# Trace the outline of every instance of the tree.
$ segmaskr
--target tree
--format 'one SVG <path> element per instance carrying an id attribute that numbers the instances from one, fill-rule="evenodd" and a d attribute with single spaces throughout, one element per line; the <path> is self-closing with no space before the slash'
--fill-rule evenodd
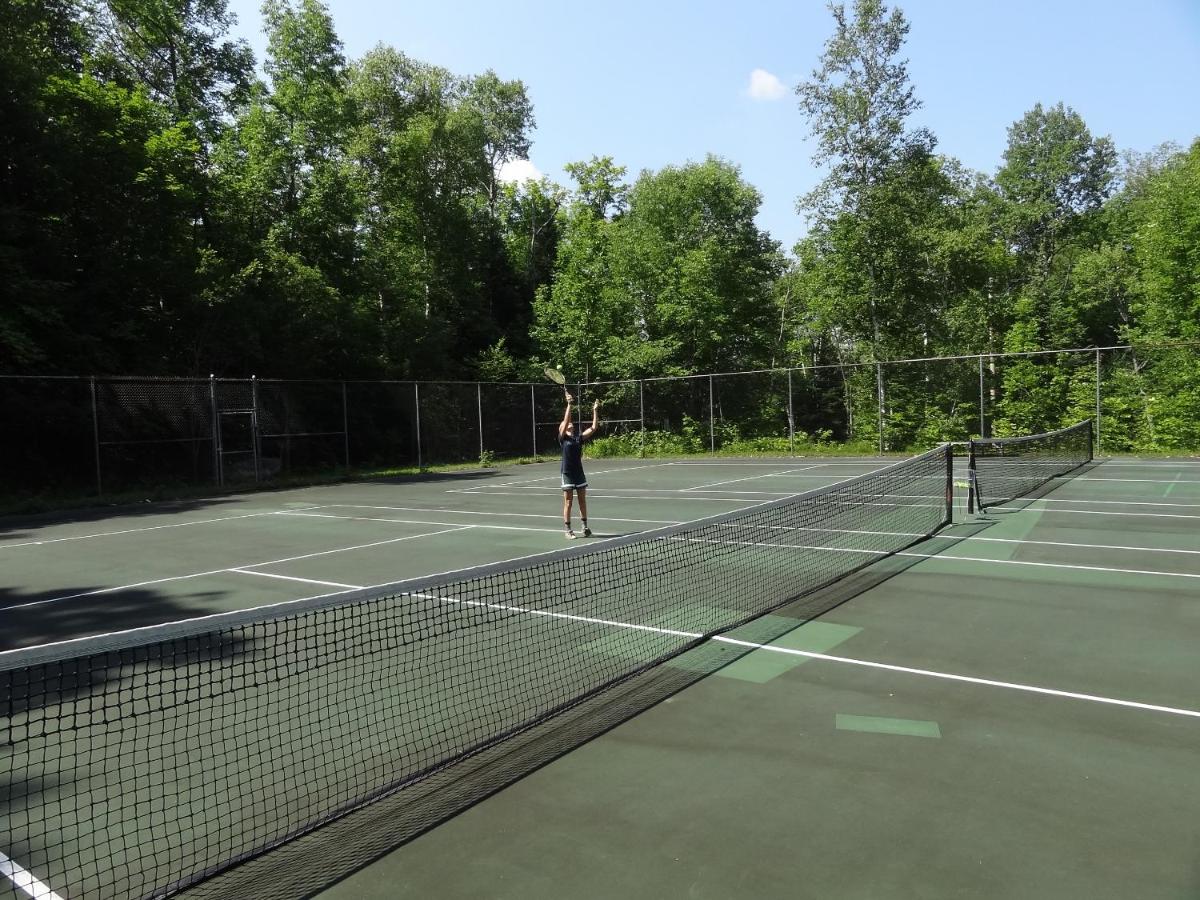
<path id="1" fill-rule="evenodd" d="M 728 370 L 760 364 L 768 357 L 774 316 L 771 285 L 783 267 L 777 244 L 754 223 L 762 198 L 756 189 L 742 181 L 738 167 L 710 155 L 704 162 L 667 167 L 656 173 L 644 172 L 629 192 L 629 210 L 616 221 L 618 239 L 614 246 L 613 274 L 619 293 L 628 307 L 621 322 L 631 363 L 620 366 L 628 375 L 653 359 L 657 368 L 683 372 Z"/>

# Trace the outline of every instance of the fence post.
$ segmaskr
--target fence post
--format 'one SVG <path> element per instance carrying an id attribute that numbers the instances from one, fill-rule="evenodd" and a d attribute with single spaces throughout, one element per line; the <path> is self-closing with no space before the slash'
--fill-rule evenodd
<path id="1" fill-rule="evenodd" d="M 477 393 L 477 405 L 479 438 L 479 447 L 480 449 L 479 458 L 482 464 L 485 450 L 484 445 L 483 422 L 481 384 L 482 383 L 476 381 Z"/>
<path id="2" fill-rule="evenodd" d="M 350 469 L 350 450 L 348 426 L 348 403 L 347 384 L 342 380 L 343 420 L 344 452 L 346 469 Z"/>
<path id="3" fill-rule="evenodd" d="M 710 454 L 715 456 L 715 424 L 714 413 L 713 390 L 713 377 L 710 373 L 708 377 L 709 387 L 709 405 L 710 427 Z"/>
<path id="4" fill-rule="evenodd" d="M 639 444 L 640 442 L 639 458 L 645 458 L 645 426 L 644 403 L 644 380 L 638 379 L 639 393 L 639 413 L 640 433 Z"/>
<path id="5" fill-rule="evenodd" d="M 414 407 L 418 464 L 418 471 L 423 470 L 423 462 L 421 442 L 420 407 L 420 403 L 419 382 L 414 382 Z"/>
<path id="6" fill-rule="evenodd" d="M 537 443 L 536 399 L 534 384 L 530 383 L 531 419 L 531 428 L 533 455 L 535 462 L 538 458 Z"/>
<path id="7" fill-rule="evenodd" d="M 1102 408 L 1101 365 L 1101 351 L 1098 347 L 1095 352 L 1095 426 L 1096 446 L 1095 452 L 1098 456 L 1101 451 L 1101 430 Z"/>
<path id="8" fill-rule="evenodd" d="M 788 394 L 787 411 L 789 431 L 789 454 L 795 456 L 794 439 L 794 430 L 793 383 L 793 370 L 789 368 L 787 371 L 788 379 Z"/>
<path id="9" fill-rule="evenodd" d="M 981 438 L 986 437 L 985 430 L 985 381 L 983 355 L 981 354 L 978 359 L 979 404 L 979 433 Z"/>
<path id="10" fill-rule="evenodd" d="M 882 367 L 882 363 L 876 362 L 877 376 L 878 427 L 879 433 L 879 454 L 883 455 L 885 449 L 884 434 L 884 404 L 885 400 Z"/>
<path id="11" fill-rule="evenodd" d="M 209 383 L 210 391 L 210 402 L 213 436 L 214 472 L 214 478 L 218 486 L 223 486 L 223 478 L 221 448 L 221 433 L 215 387 L 215 375 L 210 373 Z"/>
<path id="12" fill-rule="evenodd" d="M 90 376 L 90 383 L 91 404 L 92 410 L 94 456 L 96 472 L 97 496 L 103 495 L 98 418 L 96 387 L 95 376 Z"/>
<path id="13" fill-rule="evenodd" d="M 251 449 L 253 460 L 256 485 L 261 481 L 260 470 L 260 458 L 261 450 L 259 440 L 259 430 L 257 424 L 257 415 L 259 407 L 258 396 L 258 385 L 256 375 L 251 375 L 252 398 L 251 411 Z M 289 406 L 285 406 L 284 438 L 283 439 L 285 452 L 281 454 L 281 458 L 290 468 L 291 456 L 291 427 Z"/>

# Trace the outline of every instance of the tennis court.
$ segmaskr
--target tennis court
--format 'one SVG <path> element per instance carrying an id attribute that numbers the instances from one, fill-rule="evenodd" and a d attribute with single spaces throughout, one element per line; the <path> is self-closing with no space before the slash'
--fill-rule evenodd
<path id="1" fill-rule="evenodd" d="M 12 896 L 140 896 L 178 889 L 195 896 L 578 896 L 1179 897 L 1200 895 L 1199 698 L 1200 462 L 1104 459 L 972 515 L 959 489 L 949 511 L 943 486 L 965 484 L 964 461 L 943 449 L 881 470 L 881 459 L 590 461 L 592 539 L 564 547 L 554 464 L 392 482 L 335 485 L 67 519 L 8 521 L 0 541 L 7 577 L 0 602 L 4 651 L 148 626 L 127 636 L 79 642 L 81 653 L 31 650 L 1 656 L 7 832 L 0 850 Z M 979 459 L 979 497 L 1000 477 Z"/>

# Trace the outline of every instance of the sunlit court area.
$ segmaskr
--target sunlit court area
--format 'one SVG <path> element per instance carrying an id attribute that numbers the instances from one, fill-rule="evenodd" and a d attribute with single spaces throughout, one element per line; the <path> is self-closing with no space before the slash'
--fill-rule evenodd
<path id="1" fill-rule="evenodd" d="M 1200 6 L 1191 2 L 841 0 L 825 3 L 369 3 L 352 0 L 3 0 L 0 4 L 0 900 L 1200 900 L 1200 91 Z"/>

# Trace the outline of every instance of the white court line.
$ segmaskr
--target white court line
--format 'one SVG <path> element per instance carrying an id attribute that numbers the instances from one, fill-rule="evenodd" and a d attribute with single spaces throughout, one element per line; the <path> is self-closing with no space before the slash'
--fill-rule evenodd
<path id="1" fill-rule="evenodd" d="M 717 634 L 711 640 L 755 650 L 778 653 L 909 674 L 1050 696 L 1194 718 L 1200 718 L 1200 711 L 1060 690 L 1025 684 L 988 679 L 837 656 L 741 640 Z M 416 595 L 440 602 L 490 608 L 501 611 L 516 612 L 542 617 L 596 624 L 625 629 L 643 631 L 695 640 L 704 639 L 703 634 L 529 608 L 433 595 Z"/>
<path id="2" fill-rule="evenodd" d="M 1098 461 L 1103 468 L 1168 468 L 1192 466 L 1200 466 L 1200 462 L 1194 461 L 1171 461 L 1153 462 L 1149 461 L 1127 462 L 1111 459 Z"/>
<path id="3" fill-rule="evenodd" d="M 334 549 L 296 556 L 175 576 L 171 576 L 142 582 L 111 587 L 1 607 L 0 611 L 33 607 L 70 599 L 107 594 L 147 586 L 231 572 L 236 568 L 247 569 L 279 564 L 328 555 L 380 546 L 474 528 L 472 525 L 462 525 L 438 531 L 383 540 L 355 546 Z"/>
<path id="4" fill-rule="evenodd" d="M 278 511 L 263 512 L 203 520 L 197 520 L 114 531 L 93 533 L 89 534 L 16 543 L 0 543 L 0 550 L 18 547 L 34 546 L 103 537 L 124 535 L 164 529 L 185 527 L 193 525 L 209 524 L 256 517 L 275 515 Z M 306 507 L 300 509 L 319 509 L 324 507 L 317 505 Z"/>
<path id="5" fill-rule="evenodd" d="M 486 524 L 469 524 L 445 522 L 438 522 L 426 520 L 357 516 L 341 516 L 330 514 L 322 514 L 297 512 L 286 514 L 291 516 L 315 518 L 336 519 L 347 521 L 363 521 L 402 524 L 413 524 L 443 526 L 462 525 L 470 528 L 486 530 L 527 531 L 553 533 L 561 533 L 563 528 L 539 528 L 527 526 L 513 526 Z"/>
<path id="6" fill-rule="evenodd" d="M 362 589 L 362 585 L 354 585 L 296 577 L 272 573 L 260 572 L 242 568 L 235 568 L 228 571 L 236 573 L 292 581 L 310 584 L 353 590 Z"/>
<path id="7" fill-rule="evenodd" d="M 1122 482 L 1137 483 L 1170 484 L 1181 483 L 1185 484 L 1192 483 L 1200 484 L 1200 480 L 1180 480 L 1178 477 L 1174 480 L 1139 478 L 1109 478 L 1099 477 L 1062 475 L 1064 476 L 1055 476 L 1055 480 L 1090 482 Z"/>
<path id="8" fill-rule="evenodd" d="M 1060 698 L 1084 701 L 1200 719 L 1200 711 L 1060 690 L 1019 683 L 1008 682 L 858 659 L 849 658 L 771 645 L 763 645 L 722 636 L 715 636 L 714 641 L 755 649 L 851 665 L 985 686 L 1038 694 Z"/>
<path id="9" fill-rule="evenodd" d="M 1200 503 L 1176 503 L 1157 501 L 1094 500 L 1082 499 L 1052 498 L 1044 497 L 1027 501 L 1033 503 L 1062 503 L 1101 505 L 1135 506 L 1170 507 L 1183 508 L 1200 508 Z"/>
<path id="10" fill-rule="evenodd" d="M 1180 514 L 1145 512 L 1126 512 L 1118 511 L 1070 509 L 1041 507 L 1033 509 L 1042 514 L 1091 515 L 1117 516 L 1147 518 L 1200 519 L 1200 515 L 1194 514 Z M 1001 510 L 1009 512 L 1020 512 L 1025 511 L 1026 507 L 1015 507 L 997 506 L 988 508 L 983 514 L 993 510 Z"/>
<path id="11" fill-rule="evenodd" d="M 813 466 L 804 466 L 799 468 L 791 469 L 768 473 L 712 483 L 699 485 L 695 487 L 681 489 L 687 492 L 699 491 L 723 485 L 783 475 L 788 475 L 813 468 Z"/>
<path id="12" fill-rule="evenodd" d="M 786 463 L 779 462 L 771 463 L 749 462 L 713 462 L 697 461 L 695 462 L 676 462 L 672 464 L 682 467 L 739 467 L 743 468 L 762 467 L 777 467 Z M 863 461 L 833 462 L 814 463 L 812 467 L 854 467 L 859 468 L 878 464 L 875 460 L 861 460 Z M 896 458 L 881 458 L 878 462 L 879 467 L 888 465 L 900 459 Z M 798 461 L 804 461 L 813 458 L 805 457 L 794 457 Z"/>
<path id="13" fill-rule="evenodd" d="M 1200 555 L 1200 550 L 1118 545 L 1090 544 L 1086 543 L 1002 538 L 968 535 L 959 536 L 941 533 L 928 536 L 928 540 L 942 540 L 958 542 L 976 541 L 1020 545 L 1071 547 L 1084 549 L 1117 550 L 1144 552 L 1176 553 Z M 924 533 L 825 528 L 796 526 L 756 526 L 756 527 L 787 532 L 794 531 L 803 531 L 833 534 L 852 534 L 920 538 L 927 537 Z M 726 524 L 721 527 L 741 527 L 734 525 Z"/>
<path id="14" fill-rule="evenodd" d="M 15 887 L 36 900 L 64 900 L 59 895 L 2 852 L 0 852 L 0 874 L 9 879 Z"/>
<path id="15" fill-rule="evenodd" d="M 561 520 L 561 514 L 539 514 L 470 510 L 440 508 L 417 508 L 355 504 L 329 504 L 326 508 L 366 509 L 388 511 L 418 512 L 436 514 L 453 514 L 508 517 L 545 518 Z M 654 520 L 634 518 L 618 518 L 604 515 L 604 520 L 608 522 L 630 522 L 646 524 L 667 525 L 682 524 L 676 520 Z"/>
<path id="16" fill-rule="evenodd" d="M 560 477 L 560 473 L 556 471 L 551 474 L 523 479 L 509 481 L 495 482 L 496 487 L 506 487 L 553 479 L 557 481 Z M 593 475 L 616 473 L 672 465 L 671 461 L 655 463 L 592 472 Z"/>
<path id="17" fill-rule="evenodd" d="M 1093 566 L 1021 560 L 981 558 L 943 554 L 926 554 L 907 551 L 890 552 L 870 549 L 833 547 L 824 545 L 807 545 L 744 541 L 726 541 L 698 538 L 681 538 L 672 539 L 693 543 L 735 546 L 745 546 L 781 549 L 813 550 L 834 553 L 847 553 L 871 556 L 895 556 L 937 561 L 958 561 L 1072 570 L 1184 578 L 1200 578 L 1200 573 L 1186 573 Z"/>
<path id="18" fill-rule="evenodd" d="M 607 501 L 622 500 L 667 501 L 699 501 L 737 503 L 752 505 L 757 505 L 763 501 L 753 499 L 749 497 L 715 497 L 681 496 L 677 494 L 671 497 L 623 496 L 604 493 L 598 494 L 589 489 L 588 495 L 589 499 L 601 498 Z M 448 488 L 447 493 L 469 493 L 490 496 L 530 496 L 525 493 L 486 490 L 468 491 Z M 781 497 L 789 495 L 776 493 L 767 495 Z M 553 493 L 562 493 L 557 488 Z"/>

